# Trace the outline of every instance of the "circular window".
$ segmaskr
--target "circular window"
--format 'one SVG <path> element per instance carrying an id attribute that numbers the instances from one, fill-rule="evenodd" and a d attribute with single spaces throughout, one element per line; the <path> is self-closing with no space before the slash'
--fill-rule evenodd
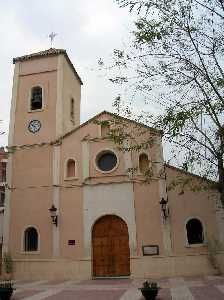
<path id="1" fill-rule="evenodd" d="M 104 172 L 108 172 L 112 170 L 116 167 L 117 163 L 117 157 L 113 152 L 109 151 L 103 152 L 101 152 L 97 157 L 97 161 L 96 159 L 97 166 L 100 170 Z"/>

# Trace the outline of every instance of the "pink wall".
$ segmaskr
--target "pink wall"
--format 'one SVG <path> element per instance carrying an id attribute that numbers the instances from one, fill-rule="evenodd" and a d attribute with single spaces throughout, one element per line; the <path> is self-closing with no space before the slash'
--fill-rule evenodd
<path id="1" fill-rule="evenodd" d="M 188 219 L 194 217 L 199 218 L 204 226 L 206 242 L 207 241 L 218 238 L 216 236 L 215 211 L 215 202 L 214 193 L 208 191 L 204 192 L 193 192 L 192 190 L 186 189 L 184 190 L 184 194 L 179 194 L 181 189 L 177 187 L 176 189 L 173 189 L 168 192 L 169 205 L 170 209 L 171 221 L 172 235 L 173 249 L 174 253 L 183 254 L 190 254 L 194 253 L 207 252 L 207 246 L 197 247 L 186 247 L 186 235 L 185 226 Z M 168 185 L 174 179 L 178 176 L 186 177 L 187 175 L 185 173 L 181 172 L 174 168 L 166 167 Z"/>

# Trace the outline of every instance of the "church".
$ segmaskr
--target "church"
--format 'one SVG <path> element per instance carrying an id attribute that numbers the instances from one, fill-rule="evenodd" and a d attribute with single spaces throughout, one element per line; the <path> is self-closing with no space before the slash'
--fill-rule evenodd
<path id="1" fill-rule="evenodd" d="M 13 260 L 13 275 L 15 279 L 79 279 L 111 277 L 151 278 L 184 275 L 215 274 L 220 270 L 224 271 L 224 256 L 222 250 L 212 254 L 209 246 L 212 241 L 224 241 L 223 210 L 219 207 L 218 195 L 214 190 L 194 192 L 190 189 L 168 188 L 177 177 L 189 177 L 195 181 L 202 180 L 197 176 L 163 163 L 162 132 L 106 111 L 102 112 L 80 125 L 80 110 L 82 81 L 65 50 L 52 48 L 44 51 L 14 58 L 14 68 L 8 145 L 7 176 L 4 217 L 3 252 L 9 252 Z M 114 119 L 122 121 L 130 133 L 137 129 L 140 134 L 135 134 L 136 141 L 152 140 L 150 147 L 136 151 L 122 151 L 109 136 L 109 131 L 117 128 Z M 153 170 L 153 174 L 166 174 L 163 176 L 152 176 L 150 182 L 145 182 L 144 173 L 148 170 Z M 122 140 L 127 146 L 130 142 L 129 138 Z"/>

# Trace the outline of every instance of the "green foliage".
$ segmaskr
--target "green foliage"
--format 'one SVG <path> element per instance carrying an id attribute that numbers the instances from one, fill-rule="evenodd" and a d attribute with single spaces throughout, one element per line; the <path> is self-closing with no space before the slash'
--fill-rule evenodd
<path id="1" fill-rule="evenodd" d="M 148 281 L 144 281 L 146 282 L 143 282 L 143 284 L 142 288 L 147 289 L 158 290 L 159 288 L 159 287 L 157 283 L 152 281 L 153 282 Z"/>
<path id="2" fill-rule="evenodd" d="M 9 280 L 5 281 L 1 281 L 0 284 L 0 289 L 15 289 L 14 286 L 14 285 L 13 281 Z"/>
<path id="3" fill-rule="evenodd" d="M 181 162 L 180 166 L 186 171 L 195 171 L 204 178 L 217 180 L 222 203 L 224 205 L 224 82 L 224 6 L 222 0 L 172 0 L 168 1 L 162 0 L 116 0 L 120 6 L 129 8 L 130 12 L 137 12 L 133 40 L 126 49 L 114 49 L 113 71 L 117 69 L 119 76 L 110 79 L 111 81 L 125 86 L 129 96 L 133 92 L 133 98 L 138 99 L 144 98 L 145 102 L 149 104 L 151 109 L 154 105 L 161 108 L 159 114 L 153 116 L 145 114 L 141 121 L 146 124 L 159 129 L 164 133 L 164 140 L 172 145 L 173 160 L 177 159 Z M 115 101 L 115 106 L 124 116 L 131 117 L 131 103 L 122 108 L 122 100 L 120 94 Z M 118 141 L 120 145 L 125 137 L 120 131 Z M 134 145 L 136 150 L 144 146 L 144 142 L 141 146 Z"/>
<path id="4" fill-rule="evenodd" d="M 137 29 L 134 34 L 135 34 L 137 44 L 138 43 L 149 43 L 154 41 L 155 40 L 161 40 L 163 36 L 167 33 L 165 29 L 166 28 L 161 27 L 161 22 L 149 21 L 143 18 L 140 18 L 135 24 Z"/>

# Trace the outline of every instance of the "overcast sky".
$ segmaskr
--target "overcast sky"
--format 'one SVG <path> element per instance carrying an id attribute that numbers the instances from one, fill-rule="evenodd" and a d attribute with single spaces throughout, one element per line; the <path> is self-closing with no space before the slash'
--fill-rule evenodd
<path id="1" fill-rule="evenodd" d="M 15 57 L 50 48 L 49 33 L 53 31 L 58 33 L 53 46 L 56 48 L 62 48 L 66 49 L 69 56 L 83 81 L 81 107 L 81 122 L 105 109 L 112 112 L 112 103 L 119 90 L 109 83 L 108 78 L 104 72 L 98 70 L 97 62 L 99 58 L 103 57 L 106 61 L 110 59 L 113 49 L 122 47 L 129 39 L 129 33 L 133 27 L 133 20 L 127 9 L 120 9 L 114 0 L 44 0 L 33 1 L 23 0 L 0 0 L 0 39 L 1 43 L 0 48 L 0 120 L 4 120 L 1 126 L 7 132 L 8 129 L 13 73 L 14 66 L 11 60 Z M 0 136 L 0 145 L 7 145 L 7 133 L 3 136 Z"/>

